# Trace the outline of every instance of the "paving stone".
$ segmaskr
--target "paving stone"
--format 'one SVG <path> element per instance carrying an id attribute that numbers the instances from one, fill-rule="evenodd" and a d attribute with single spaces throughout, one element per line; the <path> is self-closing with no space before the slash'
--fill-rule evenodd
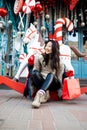
<path id="1" fill-rule="evenodd" d="M 87 130 L 87 95 L 84 94 L 82 95 L 78 98 L 73 100 L 67 101 L 50 101 L 44 104 L 41 104 L 41 107 L 38 109 L 33 109 L 31 105 L 32 101 L 23 97 L 23 95 L 13 90 L 0 90 L 0 130 Z"/>

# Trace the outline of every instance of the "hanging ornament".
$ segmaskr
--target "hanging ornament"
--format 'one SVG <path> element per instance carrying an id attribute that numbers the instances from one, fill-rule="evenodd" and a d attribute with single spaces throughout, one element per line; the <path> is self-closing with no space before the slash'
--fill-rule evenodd
<path id="1" fill-rule="evenodd" d="M 77 18 L 76 9 L 75 10 L 73 23 L 75 28 L 77 27 L 77 22 L 78 22 Z"/>
<path id="2" fill-rule="evenodd" d="M 50 19 L 50 15 L 48 14 L 47 13 L 45 17 L 48 21 Z"/>
<path id="3" fill-rule="evenodd" d="M 22 9 L 22 5 L 23 7 L 24 0 L 16 0 L 14 4 L 14 13 L 17 15 Z"/>
<path id="4" fill-rule="evenodd" d="M 81 22 L 81 26 L 84 27 L 85 25 L 85 23 L 83 22 Z"/>
<path id="5" fill-rule="evenodd" d="M 7 10 L 4 8 L 0 8 L 0 16 L 5 17 L 7 14 Z"/>
<path id="6" fill-rule="evenodd" d="M 0 21 L 0 29 L 3 29 L 4 30 L 6 26 L 5 22 L 4 21 Z"/>
<path id="7" fill-rule="evenodd" d="M 24 4 L 23 5 L 23 10 L 24 14 L 26 14 L 30 13 L 34 10 L 35 4 L 35 0 L 26 0 Z"/>
<path id="8" fill-rule="evenodd" d="M 53 7 L 56 1 L 57 0 L 47 0 L 47 5 L 51 7 Z"/>
<path id="9" fill-rule="evenodd" d="M 41 26 L 41 31 L 45 31 L 46 30 L 45 26 Z"/>
<path id="10" fill-rule="evenodd" d="M 41 2 L 36 2 L 35 9 L 36 11 L 40 13 L 42 10 L 43 12 L 43 8 L 41 4 L 39 3 Z"/>
<path id="11" fill-rule="evenodd" d="M 84 21 L 82 8 L 81 9 L 81 26 L 84 27 L 85 26 L 85 22 Z"/>
<path id="12" fill-rule="evenodd" d="M 34 21 L 34 25 L 37 26 L 38 24 L 38 22 L 36 21 Z"/>
<path id="13" fill-rule="evenodd" d="M 68 7 L 71 12 L 75 7 L 76 5 L 79 1 L 80 0 L 63 0 L 66 6 L 67 7 Z"/>

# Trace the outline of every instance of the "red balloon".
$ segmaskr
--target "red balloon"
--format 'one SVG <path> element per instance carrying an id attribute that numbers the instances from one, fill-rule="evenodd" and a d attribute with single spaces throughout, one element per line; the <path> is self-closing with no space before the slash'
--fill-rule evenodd
<path id="1" fill-rule="evenodd" d="M 0 8 L 0 16 L 5 17 L 7 14 L 7 10 L 4 8 Z"/>
<path id="2" fill-rule="evenodd" d="M 42 5 L 38 2 L 37 3 L 35 6 L 36 11 L 41 12 L 43 9 Z"/>

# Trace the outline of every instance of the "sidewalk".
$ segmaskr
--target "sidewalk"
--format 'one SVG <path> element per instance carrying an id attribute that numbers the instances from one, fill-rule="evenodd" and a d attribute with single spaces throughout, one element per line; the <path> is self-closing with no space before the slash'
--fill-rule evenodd
<path id="1" fill-rule="evenodd" d="M 87 95 L 84 94 L 82 95 L 77 99 L 66 101 L 51 101 L 44 104 L 38 109 L 35 109 L 31 107 L 31 101 L 28 99 L 27 99 L 20 94 L 13 90 L 0 90 L 0 130 L 87 130 Z"/>

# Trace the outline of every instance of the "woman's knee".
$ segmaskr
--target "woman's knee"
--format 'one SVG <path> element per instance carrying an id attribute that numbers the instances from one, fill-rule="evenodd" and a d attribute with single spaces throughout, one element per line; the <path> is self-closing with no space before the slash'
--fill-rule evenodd
<path id="1" fill-rule="evenodd" d="M 48 79 L 53 80 L 54 79 L 54 75 L 52 73 L 48 73 L 47 78 Z"/>
<path id="2" fill-rule="evenodd" d="M 32 71 L 31 79 L 32 78 L 37 78 L 39 74 L 39 71 L 36 70 Z"/>
<path id="3" fill-rule="evenodd" d="M 38 90 L 39 89 L 40 89 L 41 86 L 44 81 L 44 79 L 42 75 L 41 75 L 39 71 L 35 70 L 34 70 L 32 74 L 31 79 L 32 84 L 36 86 Z"/>
<path id="4" fill-rule="evenodd" d="M 31 79 L 33 79 L 33 81 L 37 81 L 38 83 L 38 81 L 43 82 L 44 80 L 43 76 L 41 74 L 38 70 L 34 70 L 32 73 Z"/>

